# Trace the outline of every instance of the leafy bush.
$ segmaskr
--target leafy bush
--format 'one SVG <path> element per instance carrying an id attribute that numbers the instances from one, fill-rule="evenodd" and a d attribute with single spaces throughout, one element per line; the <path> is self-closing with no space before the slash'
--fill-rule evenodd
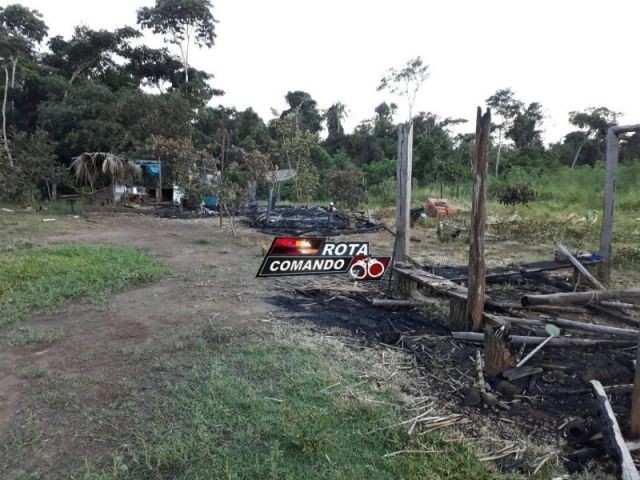
<path id="1" fill-rule="evenodd" d="M 390 206 L 395 204 L 396 200 L 396 183 L 394 178 L 390 178 L 383 181 L 382 183 L 372 186 L 369 190 L 370 195 L 373 200 L 373 202 L 382 206 Z"/>
<path id="2" fill-rule="evenodd" d="M 352 208 L 365 201 L 365 191 L 363 183 L 363 174 L 358 171 L 332 171 L 327 176 L 327 191 L 331 199 L 338 205 Z"/>
<path id="3" fill-rule="evenodd" d="M 362 167 L 367 179 L 369 185 L 377 185 L 388 179 L 392 179 L 395 177 L 396 163 L 394 160 L 378 160 Z"/>
<path id="4" fill-rule="evenodd" d="M 537 196 L 537 194 L 531 186 L 527 184 L 514 184 L 512 185 L 507 185 L 495 187 L 493 189 L 492 194 L 500 203 L 507 205 L 526 204 L 535 200 Z"/>

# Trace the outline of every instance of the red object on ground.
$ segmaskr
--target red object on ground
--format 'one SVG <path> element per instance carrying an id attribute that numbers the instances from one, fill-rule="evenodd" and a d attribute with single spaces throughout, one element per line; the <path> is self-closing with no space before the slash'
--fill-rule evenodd
<path id="1" fill-rule="evenodd" d="M 454 207 L 450 206 L 448 200 L 445 199 L 427 198 L 427 215 L 431 217 L 457 216 L 460 212 L 460 210 Z"/>

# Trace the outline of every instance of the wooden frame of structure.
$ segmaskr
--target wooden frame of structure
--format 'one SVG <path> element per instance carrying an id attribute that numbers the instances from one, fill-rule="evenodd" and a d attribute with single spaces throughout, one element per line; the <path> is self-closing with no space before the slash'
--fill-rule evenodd
<path id="1" fill-rule="evenodd" d="M 608 129 L 607 138 L 605 190 L 604 194 L 603 215 L 599 252 L 603 259 L 603 267 L 600 271 L 602 278 L 606 280 L 609 278 L 612 258 L 615 195 L 620 146 L 619 141 L 619 136 L 625 133 L 640 132 L 640 123 L 635 125 L 617 126 L 613 126 Z"/>

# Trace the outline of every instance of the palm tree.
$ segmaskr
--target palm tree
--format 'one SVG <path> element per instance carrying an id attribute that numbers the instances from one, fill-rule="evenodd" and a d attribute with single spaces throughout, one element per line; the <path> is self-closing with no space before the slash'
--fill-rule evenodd
<path id="1" fill-rule="evenodd" d="M 94 191 L 94 185 L 101 179 L 109 179 L 112 185 L 112 189 L 115 197 L 115 188 L 117 183 L 126 184 L 135 178 L 139 178 L 141 174 L 141 168 L 134 162 L 108 152 L 85 152 L 73 159 L 70 168 L 74 170 L 76 177 L 79 182 L 88 182 L 93 193 Z"/>

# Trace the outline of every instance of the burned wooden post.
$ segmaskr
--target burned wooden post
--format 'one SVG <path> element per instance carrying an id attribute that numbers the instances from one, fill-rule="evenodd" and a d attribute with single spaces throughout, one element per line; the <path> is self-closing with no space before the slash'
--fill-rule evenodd
<path id="1" fill-rule="evenodd" d="M 615 194 L 619 156 L 619 135 L 625 133 L 636 132 L 640 132 L 640 124 L 635 125 L 619 126 L 613 126 L 608 129 L 607 136 L 605 193 L 604 191 L 603 216 L 600 243 L 600 254 L 603 258 L 603 264 L 598 267 L 598 273 L 602 280 L 606 282 L 609 280 L 611 267 L 614 218 Z"/>
<path id="2" fill-rule="evenodd" d="M 410 248 L 410 216 L 411 194 L 412 168 L 413 123 L 414 122 L 408 122 L 399 125 L 398 130 L 398 142 L 397 179 L 396 222 L 396 232 L 394 248 L 395 255 L 394 262 L 405 262 Z"/>
<path id="3" fill-rule="evenodd" d="M 466 305 L 464 309 L 459 305 L 452 304 L 450 314 L 452 322 L 468 330 L 482 330 L 484 323 L 483 313 L 485 300 L 485 278 L 486 268 L 484 256 L 484 241 L 486 221 L 486 181 L 488 170 L 488 156 L 491 122 L 491 114 L 489 108 L 483 116 L 480 106 L 477 111 L 475 146 L 474 151 L 474 183 L 470 231 L 468 289 Z M 464 318 L 455 318 L 462 314 Z"/>

